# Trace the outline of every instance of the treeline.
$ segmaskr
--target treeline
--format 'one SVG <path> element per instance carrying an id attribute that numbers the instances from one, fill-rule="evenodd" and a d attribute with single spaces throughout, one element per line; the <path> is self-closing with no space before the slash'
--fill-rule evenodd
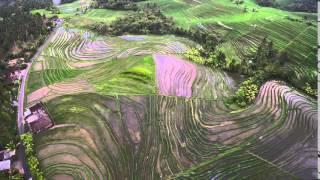
<path id="1" fill-rule="evenodd" d="M 41 36 L 46 34 L 47 30 L 43 23 L 44 18 L 38 14 L 34 15 L 24 11 L 9 11 L 8 14 L 3 15 L 2 11 L 0 14 L 1 19 L 0 24 L 0 56 L 6 58 L 11 58 L 19 56 L 23 49 L 33 51 L 35 50 L 35 47 L 29 43 L 26 42 L 33 42 Z"/>
<path id="2" fill-rule="evenodd" d="M 32 41 L 36 39 L 40 36 L 47 33 L 47 30 L 43 23 L 45 18 L 39 15 L 40 14 L 32 15 L 29 10 L 52 7 L 52 0 L 16 0 L 13 4 L 0 7 L 0 57 L 6 58 L 8 54 L 12 53 L 11 49 L 20 45 L 24 47 L 27 45 L 22 43 L 23 42 Z"/>
<path id="3" fill-rule="evenodd" d="M 61 4 L 67 3 L 71 3 L 77 0 L 61 0 Z"/>
<path id="4" fill-rule="evenodd" d="M 165 34 L 170 33 L 174 24 L 172 18 L 167 17 L 162 14 L 159 7 L 154 4 L 147 4 L 144 8 L 117 19 L 110 24 L 110 25 L 102 23 L 91 26 L 92 30 L 96 31 L 99 33 L 104 34 L 119 35 L 127 33 L 136 34 Z"/>
<path id="5" fill-rule="evenodd" d="M 146 1 L 144 0 L 97 0 L 97 4 L 93 7 L 98 8 L 104 8 L 118 10 L 137 10 L 138 8 L 137 4 L 135 3 L 141 1 Z"/>
<path id="6" fill-rule="evenodd" d="M 199 30 L 200 29 L 191 29 L 187 30 L 176 26 L 172 18 L 171 17 L 167 17 L 162 13 L 160 9 L 156 4 L 148 3 L 146 5 L 140 8 L 132 13 L 130 13 L 123 17 L 118 18 L 109 25 L 104 23 L 99 23 L 89 27 L 92 30 L 101 34 L 108 35 L 115 35 L 117 36 L 128 33 L 133 34 L 154 34 L 158 35 L 165 34 L 173 34 L 184 37 L 188 38 L 202 45 L 206 51 L 202 52 L 209 52 L 214 51 L 216 46 L 220 40 L 215 34 Z M 202 55 L 208 56 L 210 53 L 205 53 Z"/>
<path id="7" fill-rule="evenodd" d="M 24 69 L 26 66 L 25 62 L 29 60 L 36 51 L 37 47 L 41 44 L 48 32 L 45 18 L 38 14 L 32 15 L 29 11 L 34 8 L 41 8 L 50 6 L 50 3 L 45 3 L 45 1 L 19 0 L 12 4 L 0 7 L 0 90 L 0 133 L 0 150 L 4 148 L 6 144 L 13 140 L 15 141 L 20 137 L 17 137 L 16 124 L 16 107 L 13 107 L 13 101 L 17 99 L 17 95 L 18 83 L 12 75 L 12 73 L 18 70 Z M 15 63 L 9 64 L 10 59 L 20 59 Z"/>
<path id="8" fill-rule="evenodd" d="M 256 0 L 256 1 L 259 5 L 264 6 L 278 8 L 285 10 L 293 11 L 310 12 L 316 13 L 317 11 L 317 1 L 315 0 L 291 0 L 283 2 L 279 0 Z"/>

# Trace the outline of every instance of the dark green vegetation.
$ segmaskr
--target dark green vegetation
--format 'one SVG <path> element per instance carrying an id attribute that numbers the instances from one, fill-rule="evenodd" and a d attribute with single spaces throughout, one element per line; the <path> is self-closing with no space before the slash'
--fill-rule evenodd
<path id="1" fill-rule="evenodd" d="M 61 2 L 62 4 L 67 3 L 71 3 L 77 0 L 61 0 Z"/>
<path id="2" fill-rule="evenodd" d="M 93 7 L 105 8 L 109 9 L 122 10 L 137 10 L 138 8 L 136 2 L 143 1 L 145 0 L 124 0 L 126 1 L 120 0 L 97 0 L 97 4 Z"/>
<path id="3" fill-rule="evenodd" d="M 21 138 L 24 148 L 25 146 L 26 157 L 28 165 L 29 168 L 34 178 L 38 180 L 43 180 L 45 179 L 42 172 L 39 169 L 39 161 L 36 156 L 35 154 L 33 138 L 31 133 L 26 133 L 22 135 L 21 134 Z"/>
<path id="4" fill-rule="evenodd" d="M 21 3 L 15 3 L 14 5 L 10 6 L 1 7 L 0 16 L 0 34 L 1 32 L 0 41 L 0 56 L 4 58 L 17 57 L 21 57 L 21 56 L 29 58 L 27 54 L 31 52 L 35 52 L 37 45 L 38 45 L 36 40 L 41 41 L 41 37 L 47 33 L 47 29 L 44 25 L 44 18 L 38 14 L 34 15 L 30 14 L 29 10 L 36 5 L 33 5 L 31 0 L 30 7 L 25 6 L 30 2 L 21 1 Z M 42 7 L 40 4 L 38 8 Z M 17 8 L 21 6 L 23 8 Z"/>
<path id="5" fill-rule="evenodd" d="M 317 11 L 317 1 L 311 0 L 256 0 L 256 2 L 260 5 L 265 6 L 278 8 L 291 11 L 296 11 L 311 12 L 316 13 Z"/>
<path id="6" fill-rule="evenodd" d="M 12 77 L 11 74 L 27 67 L 25 63 L 29 61 L 31 57 L 36 51 L 37 47 L 40 46 L 48 32 L 45 21 L 45 18 L 38 14 L 32 15 L 29 11 L 34 8 L 42 8 L 47 7 L 50 3 L 39 1 L 18 1 L 11 5 L 1 6 L 0 9 L 0 87 L 1 91 L 0 96 L 0 125 L 0 149 L 4 149 L 4 146 L 12 140 L 16 141 L 19 138 L 16 138 L 16 109 L 13 105 L 13 101 L 16 100 L 17 96 L 18 81 L 16 81 L 16 77 Z M 14 58 L 23 58 L 15 63 L 9 65 L 9 60 Z"/>
<path id="7" fill-rule="evenodd" d="M 158 7 L 154 5 L 147 4 L 144 8 L 140 10 L 118 19 L 113 22 L 109 25 L 103 24 L 97 24 L 91 29 L 103 34 L 121 35 L 125 33 L 138 34 L 167 34 L 171 32 L 174 25 L 172 19 L 167 17 L 163 15 Z"/>
<path id="8" fill-rule="evenodd" d="M 0 132 L 1 130 L 0 139 L 0 149 L 4 149 L 5 145 L 11 141 L 9 140 L 16 140 L 16 136 L 17 132 L 16 125 L 15 116 L 16 118 L 16 110 L 12 107 L 12 103 L 14 99 L 15 96 L 16 98 L 17 91 L 16 87 L 8 78 L 3 75 L 5 73 L 1 73 L 2 75 L 0 78 L 0 86 L 1 90 L 0 95 L 1 99 L 0 100 L 1 111 L 0 112 L 1 121 Z M 1 63 L 3 68 L 5 66 L 4 63 Z M 2 71 L 7 71 L 4 69 L 2 69 Z"/>

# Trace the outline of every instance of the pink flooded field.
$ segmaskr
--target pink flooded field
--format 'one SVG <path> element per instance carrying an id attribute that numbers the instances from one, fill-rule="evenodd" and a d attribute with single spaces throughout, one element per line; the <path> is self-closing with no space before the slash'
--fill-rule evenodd
<path id="1" fill-rule="evenodd" d="M 159 55 L 154 55 L 154 58 L 156 66 L 156 72 L 157 84 L 159 91 L 160 95 L 191 97 L 192 95 L 192 86 L 197 74 L 196 69 L 196 65 L 172 55 L 161 55 L 157 54 Z"/>

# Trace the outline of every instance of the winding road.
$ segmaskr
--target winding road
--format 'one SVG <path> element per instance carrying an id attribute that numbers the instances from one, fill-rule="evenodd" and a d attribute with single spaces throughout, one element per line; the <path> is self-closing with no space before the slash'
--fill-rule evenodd
<path id="1" fill-rule="evenodd" d="M 25 86 L 28 75 L 28 73 L 33 61 L 38 58 L 41 54 L 41 53 L 48 45 L 52 40 L 53 37 L 57 30 L 61 25 L 62 24 L 58 24 L 57 26 L 50 34 L 46 39 L 44 43 L 39 47 L 37 51 L 32 58 L 26 69 L 22 70 L 19 76 L 19 78 L 21 81 L 18 94 L 17 115 L 17 124 L 19 136 L 25 132 L 24 125 L 24 110 L 25 90 Z M 22 163 L 24 174 L 24 178 L 27 179 L 31 178 L 31 174 L 27 166 L 26 160 L 25 157 L 25 150 L 24 148 L 21 144 L 18 148 L 18 161 L 21 161 Z"/>
<path id="2" fill-rule="evenodd" d="M 27 80 L 28 73 L 33 61 L 38 58 L 41 54 L 41 53 L 48 45 L 51 42 L 54 35 L 57 31 L 57 30 L 61 25 L 59 24 L 50 34 L 46 39 L 44 43 L 38 49 L 34 56 L 32 57 L 31 62 L 26 69 L 22 70 L 20 76 L 21 82 L 18 94 L 18 104 L 17 108 L 18 110 L 17 119 L 17 123 L 19 135 L 24 133 L 24 125 L 23 120 L 24 108 L 25 90 L 26 78 Z"/>

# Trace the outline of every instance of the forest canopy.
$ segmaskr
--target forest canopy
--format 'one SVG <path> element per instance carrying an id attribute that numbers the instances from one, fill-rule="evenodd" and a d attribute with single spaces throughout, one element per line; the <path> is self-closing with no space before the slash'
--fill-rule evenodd
<path id="1" fill-rule="evenodd" d="M 44 8 L 52 6 L 50 2 L 46 1 L 20 0 L 12 3 L 0 6 L 0 90 L 1 88 L 0 97 L 0 110 L 1 108 L 0 117 L 1 122 L 0 131 L 1 132 L 0 139 L 0 150 L 4 148 L 5 145 L 11 141 L 16 139 L 16 111 L 13 105 L 14 100 L 16 100 L 18 83 L 15 78 L 11 78 L 11 74 L 16 71 L 26 67 L 25 62 L 27 62 L 36 51 L 37 47 L 41 44 L 48 32 L 48 30 L 45 22 L 45 18 L 38 14 L 33 15 L 29 11 L 35 8 Z M 8 65 L 10 59 L 21 59 L 14 65 Z"/>
<path id="2" fill-rule="evenodd" d="M 256 0 L 256 2 L 260 5 L 270 7 L 280 8 L 280 9 L 292 11 L 311 12 L 316 13 L 317 11 L 317 1 L 315 0 L 294 0 L 284 1 L 284 2 L 280 0 Z"/>

